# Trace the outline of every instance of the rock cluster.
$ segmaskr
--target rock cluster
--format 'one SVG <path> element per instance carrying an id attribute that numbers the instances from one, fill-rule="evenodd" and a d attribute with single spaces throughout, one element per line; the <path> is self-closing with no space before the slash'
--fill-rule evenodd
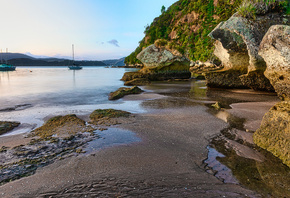
<path id="1" fill-rule="evenodd" d="M 222 62 L 223 68 L 217 71 L 206 71 L 205 75 L 208 87 L 241 88 L 252 88 L 256 90 L 260 90 L 275 91 L 280 98 L 285 101 L 276 104 L 264 117 L 260 128 L 255 132 L 254 141 L 257 145 L 269 151 L 282 160 L 286 165 L 290 167 L 290 107 L 290 15 L 283 16 L 281 13 L 266 13 L 260 13 L 255 20 L 245 18 L 235 14 L 228 20 L 219 24 L 209 35 L 211 37 L 216 40 L 214 53 Z"/>
<path id="2" fill-rule="evenodd" d="M 227 72 L 238 74 L 239 78 L 235 78 L 236 81 L 232 83 L 234 87 L 235 82 L 238 87 L 242 84 L 246 87 L 252 88 L 256 90 L 263 90 L 272 91 L 274 90 L 268 78 L 265 77 L 264 72 L 267 67 L 265 60 L 259 53 L 260 44 L 265 34 L 272 25 L 283 24 L 285 23 L 284 17 L 279 13 L 269 13 L 267 14 L 257 16 L 256 20 L 246 19 L 235 14 L 228 20 L 219 24 L 209 35 L 211 38 L 215 39 L 215 49 L 214 54 L 221 60 L 224 67 L 223 72 L 217 73 L 222 76 L 219 78 L 208 78 L 208 85 L 218 85 L 220 82 L 212 82 L 213 80 L 222 78 L 226 81 L 226 77 L 232 77 L 232 75 L 227 75 Z M 213 74 L 205 74 L 209 76 Z M 232 80 L 233 78 L 227 79 Z"/>

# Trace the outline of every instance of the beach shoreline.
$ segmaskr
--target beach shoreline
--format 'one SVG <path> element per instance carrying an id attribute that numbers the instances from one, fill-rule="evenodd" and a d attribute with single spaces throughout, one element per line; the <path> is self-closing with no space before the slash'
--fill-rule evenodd
<path id="1" fill-rule="evenodd" d="M 81 197 L 86 195 L 90 197 L 99 196 L 133 196 L 145 197 L 152 196 L 168 197 L 173 196 L 188 197 L 215 197 L 219 196 L 234 197 L 260 197 L 260 195 L 237 184 L 225 183 L 206 171 L 203 162 L 207 157 L 208 151 L 207 147 L 210 143 L 211 139 L 219 134 L 221 130 L 229 126 L 225 121 L 208 112 L 209 107 L 192 102 L 185 102 L 183 97 L 179 98 L 148 91 L 140 95 L 125 96 L 124 101 L 141 101 L 147 112 L 135 114 L 133 119 L 117 126 L 117 128 L 133 131 L 142 142 L 119 145 L 99 150 L 88 155 L 83 154 L 56 161 L 52 164 L 38 169 L 34 175 L 10 182 L 0 187 L 2 197 Z M 275 98 L 274 101 L 258 103 L 257 116 L 250 115 L 249 120 L 258 124 L 262 119 L 262 114 L 266 112 L 268 107 L 275 103 Z M 241 107 L 251 109 L 251 105 L 239 103 Z M 234 106 L 233 110 L 225 110 L 239 112 L 234 110 L 239 107 Z M 246 112 L 242 115 L 247 117 Z"/>

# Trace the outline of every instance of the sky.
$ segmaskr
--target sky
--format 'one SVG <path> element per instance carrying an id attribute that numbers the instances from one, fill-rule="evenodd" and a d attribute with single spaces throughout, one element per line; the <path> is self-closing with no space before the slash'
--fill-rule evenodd
<path id="1" fill-rule="evenodd" d="M 0 50 L 5 51 L 7 47 L 10 53 L 24 53 L 28 55 L 71 58 L 72 54 L 72 45 L 74 43 L 75 59 L 80 60 L 99 60 L 114 59 L 124 57 L 128 55 L 135 50 L 139 42 L 144 36 L 144 31 L 146 24 L 150 25 L 154 18 L 160 16 L 162 4 L 167 8 L 178 0 L 0 0 L 1 13 L 0 44 Z"/>

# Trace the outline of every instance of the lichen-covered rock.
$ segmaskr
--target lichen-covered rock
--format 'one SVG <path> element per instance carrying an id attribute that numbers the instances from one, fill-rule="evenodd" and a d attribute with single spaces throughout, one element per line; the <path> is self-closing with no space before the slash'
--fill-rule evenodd
<path id="1" fill-rule="evenodd" d="M 165 67 L 169 66 L 173 64 L 178 65 L 177 70 L 182 71 L 187 70 L 188 72 L 190 62 L 189 61 L 186 57 L 182 56 L 180 53 L 176 53 L 164 47 L 156 47 L 154 43 L 143 50 L 137 55 L 137 59 L 138 59 L 143 63 L 145 67 L 152 69 L 156 69 L 158 70 L 164 67 Z"/>
<path id="2" fill-rule="evenodd" d="M 283 163 L 290 167 L 290 101 L 284 101 L 277 104 L 271 108 L 269 112 L 265 115 L 263 119 L 260 127 L 254 134 L 254 141 L 258 146 L 267 150 L 272 153 L 283 161 Z"/>
<path id="3" fill-rule="evenodd" d="M 259 53 L 264 59 L 266 63 L 267 67 L 265 74 L 270 81 L 278 95 L 282 100 L 290 100 L 290 26 L 284 25 L 276 25 L 270 27 L 268 31 L 265 35 L 262 41 L 260 46 Z"/>
<path id="4" fill-rule="evenodd" d="M 109 94 L 109 100 L 116 100 L 125 96 L 125 95 L 134 94 L 139 94 L 143 92 L 139 87 L 135 86 L 130 88 L 122 87 L 117 90 L 118 91 L 112 92 Z"/>
<path id="5" fill-rule="evenodd" d="M 260 77 L 264 78 L 262 72 L 264 72 L 266 68 L 266 64 L 264 60 L 258 53 L 259 47 L 263 37 L 269 28 L 273 25 L 279 24 L 283 24 L 285 21 L 280 13 L 267 13 L 269 14 L 261 15 L 257 16 L 255 20 L 253 20 L 238 16 L 238 14 L 234 14 L 229 20 L 220 23 L 209 35 L 212 38 L 216 40 L 215 45 L 215 49 L 214 53 L 222 62 L 224 66 L 224 70 L 236 70 L 240 72 L 242 76 L 243 80 L 246 84 L 245 85 L 254 89 L 262 90 L 270 88 L 270 92 L 273 89 L 266 80 L 258 80 Z M 246 78 L 251 78 L 255 77 L 257 78 L 255 79 L 246 80 Z M 252 74 L 257 71 L 257 75 Z"/>
<path id="6" fill-rule="evenodd" d="M 4 121 L 0 121 L 0 135 L 1 135 L 11 130 L 20 125 L 20 123 L 18 122 L 12 122 Z"/>

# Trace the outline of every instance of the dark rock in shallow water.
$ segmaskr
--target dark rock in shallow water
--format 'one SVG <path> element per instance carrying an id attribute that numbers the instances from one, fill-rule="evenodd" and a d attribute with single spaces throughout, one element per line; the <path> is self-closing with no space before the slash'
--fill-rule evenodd
<path id="1" fill-rule="evenodd" d="M 14 128 L 19 126 L 21 124 L 18 122 L 12 122 L 4 121 L 0 121 L 0 135 L 1 135 L 8 132 L 9 131 L 13 130 Z"/>
<path id="2" fill-rule="evenodd" d="M 117 90 L 118 91 L 112 92 L 111 92 L 109 96 L 109 100 L 116 100 L 125 96 L 126 95 L 135 94 L 139 94 L 143 92 L 139 87 L 135 86 L 130 88 L 122 87 Z"/>

